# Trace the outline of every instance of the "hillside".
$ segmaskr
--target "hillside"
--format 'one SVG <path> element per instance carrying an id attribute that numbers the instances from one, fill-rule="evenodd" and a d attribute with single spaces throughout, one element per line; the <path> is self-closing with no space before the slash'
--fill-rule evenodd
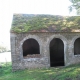
<path id="1" fill-rule="evenodd" d="M 80 32 L 79 28 L 80 30 L 80 17 L 78 16 L 70 16 L 72 17 L 66 16 L 52 15 L 41 15 L 37 14 L 39 15 L 31 14 L 14 14 L 13 17 L 12 25 L 11 32 L 15 32 L 19 33 L 24 32 L 76 32 L 74 31 Z"/>

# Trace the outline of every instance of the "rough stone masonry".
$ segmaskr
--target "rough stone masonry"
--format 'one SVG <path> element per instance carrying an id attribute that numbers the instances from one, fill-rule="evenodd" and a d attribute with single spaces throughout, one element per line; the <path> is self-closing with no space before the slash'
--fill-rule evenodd
<path id="1" fill-rule="evenodd" d="M 51 32 L 47 33 L 38 33 L 40 32 L 36 33 L 37 32 L 33 33 L 32 32 L 30 33 L 11 33 L 10 38 L 11 36 L 11 48 L 12 62 L 12 66 L 13 70 L 21 69 L 30 68 L 41 68 L 45 67 L 46 68 L 51 67 L 55 67 L 50 65 L 51 63 L 50 57 L 51 59 L 50 53 L 51 55 L 50 50 L 50 44 L 51 40 L 54 40 L 56 38 L 62 40 L 64 47 L 64 52 L 63 57 L 64 55 L 64 59 L 63 62 L 64 60 L 64 65 L 62 66 L 67 66 L 71 64 L 79 63 L 80 61 L 80 55 L 78 54 L 79 55 L 74 55 L 74 44 L 76 40 L 76 39 L 80 38 L 80 33 L 70 32 L 66 33 L 68 32 L 63 33 L 65 32 L 57 32 L 49 33 Z M 30 56 L 32 57 L 23 57 L 23 50 L 22 46 L 24 42 L 25 41 L 29 39 L 34 39 L 38 42 L 40 50 L 40 54 L 38 54 L 38 57 L 33 55 Z M 60 52 L 59 54 L 56 56 L 60 56 Z M 80 44 L 80 42 L 77 43 Z M 52 53 L 55 54 L 57 53 Z M 53 60 L 52 62 L 54 62 Z"/>

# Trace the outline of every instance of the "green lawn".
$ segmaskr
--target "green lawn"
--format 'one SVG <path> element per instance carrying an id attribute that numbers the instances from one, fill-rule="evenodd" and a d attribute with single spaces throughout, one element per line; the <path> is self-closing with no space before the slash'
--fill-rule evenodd
<path id="1" fill-rule="evenodd" d="M 11 63 L 6 63 L 8 64 L 4 63 L 0 63 L 2 66 L 2 68 L 0 68 L 0 80 L 80 80 L 80 64 L 73 65 L 65 67 L 50 68 L 46 69 L 45 68 L 43 69 L 33 69 L 29 70 L 27 69 L 14 72 L 12 72 Z"/>

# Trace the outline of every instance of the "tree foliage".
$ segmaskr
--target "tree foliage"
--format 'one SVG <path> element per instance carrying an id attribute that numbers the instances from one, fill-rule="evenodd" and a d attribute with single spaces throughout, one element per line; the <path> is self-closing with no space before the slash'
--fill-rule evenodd
<path id="1" fill-rule="evenodd" d="M 77 14 L 80 14 L 80 0 L 71 0 L 70 1 L 72 4 L 69 8 L 71 12 L 74 8 L 75 9 L 77 10 Z"/>
<path id="2" fill-rule="evenodd" d="M 6 52 L 7 50 L 7 48 L 3 46 L 0 45 L 0 54 L 2 52 Z"/>
<path id="3" fill-rule="evenodd" d="M 23 32 L 38 31 L 45 31 L 43 32 L 47 31 L 48 33 L 48 31 L 52 32 L 57 31 L 72 31 L 74 29 L 80 29 L 80 17 L 78 16 L 70 16 L 72 17 L 64 16 L 66 17 L 55 15 L 56 16 L 50 15 L 38 15 L 26 14 L 28 15 L 24 14 L 17 14 L 13 16 L 13 19 L 11 31 L 21 33 L 19 32 Z"/>

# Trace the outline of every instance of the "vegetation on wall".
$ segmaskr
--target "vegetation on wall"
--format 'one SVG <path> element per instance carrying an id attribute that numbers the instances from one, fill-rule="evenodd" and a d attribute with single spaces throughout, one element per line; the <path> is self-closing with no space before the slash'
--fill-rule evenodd
<path id="1" fill-rule="evenodd" d="M 62 31 L 74 31 L 76 29 L 80 29 L 80 23 L 79 20 L 80 22 L 80 17 L 78 16 L 69 16 L 71 17 L 66 16 L 62 17 L 64 16 L 54 15 L 56 16 L 52 15 L 42 15 L 28 14 L 15 14 L 13 17 L 13 19 L 11 31 L 20 33 L 21 32 L 40 32 L 38 31 L 43 32 L 47 32 Z"/>

